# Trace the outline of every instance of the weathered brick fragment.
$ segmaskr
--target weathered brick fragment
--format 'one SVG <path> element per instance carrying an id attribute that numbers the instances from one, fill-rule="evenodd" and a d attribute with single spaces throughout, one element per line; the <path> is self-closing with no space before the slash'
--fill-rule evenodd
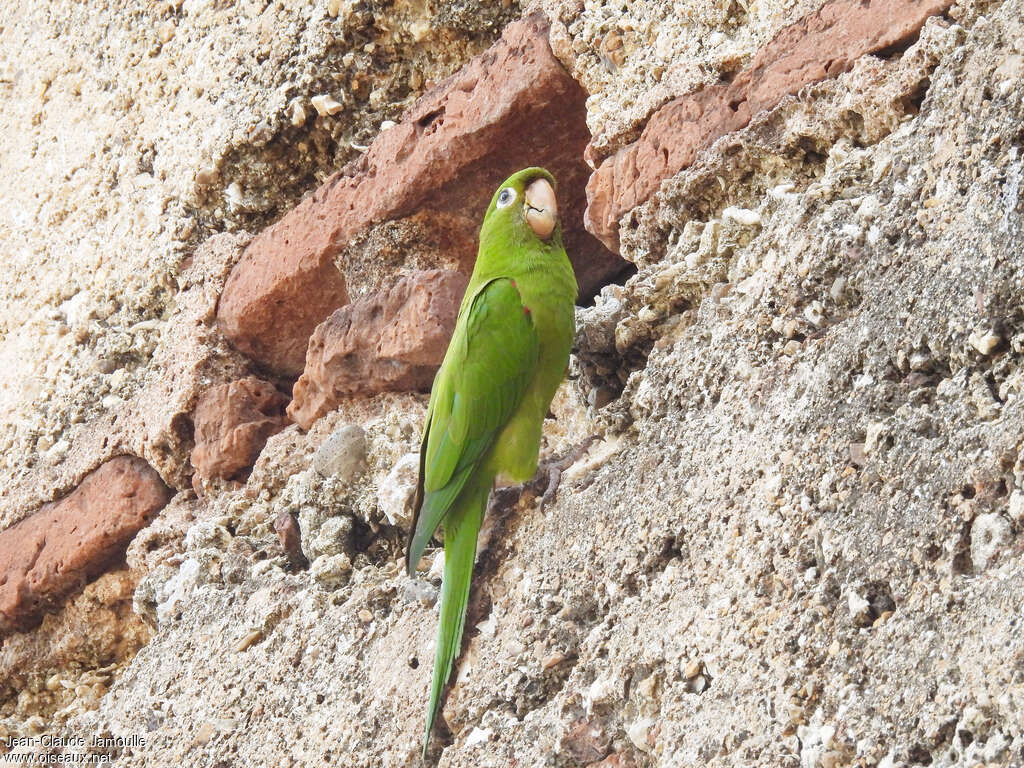
<path id="1" fill-rule="evenodd" d="M 306 368 L 294 388 L 294 399 L 288 407 L 288 416 L 307 430 L 315 420 L 332 409 L 346 396 L 392 391 L 428 390 L 442 360 L 454 327 L 467 279 L 462 273 L 449 270 L 429 270 L 414 273 L 401 279 L 391 288 L 358 300 L 338 310 L 317 328 L 310 340 Z"/>
<path id="2" fill-rule="evenodd" d="M 201 477 L 207 480 L 216 477 L 227 479 L 252 466 L 269 437 L 282 429 L 285 424 L 283 410 L 287 400 L 271 383 L 250 376 L 235 381 L 223 383 L 210 388 L 199 397 L 194 416 L 196 445 L 191 454 L 191 462 Z"/>
<path id="3" fill-rule="evenodd" d="M 108 461 L 89 474 L 74 491 L 63 499 L 45 505 L 35 513 L 0 533 L 0 635 L 32 627 L 45 610 L 57 604 L 63 597 L 100 574 L 122 557 L 129 541 L 169 500 L 171 493 L 154 470 L 141 458 L 122 456 Z"/>

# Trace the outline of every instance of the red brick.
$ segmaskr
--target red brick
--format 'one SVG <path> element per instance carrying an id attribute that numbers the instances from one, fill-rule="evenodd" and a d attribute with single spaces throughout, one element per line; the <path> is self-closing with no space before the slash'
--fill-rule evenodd
<path id="1" fill-rule="evenodd" d="M 849 70 L 858 57 L 907 43 L 917 35 L 927 18 L 948 9 L 953 0 L 835 0 L 783 30 L 755 56 L 750 68 L 737 75 L 731 83 L 713 86 L 678 98 L 661 107 L 649 120 L 639 139 L 604 161 L 587 183 L 587 228 L 611 249 L 618 251 L 618 222 L 624 214 L 648 200 L 664 181 L 691 165 L 699 151 L 710 146 L 719 137 L 745 127 L 756 113 L 774 108 L 785 96 L 795 94 L 804 86 Z"/>
<path id="2" fill-rule="evenodd" d="M 283 412 L 287 399 L 269 382 L 251 376 L 242 379 L 217 385 L 207 390 L 200 396 L 194 414 L 195 436 L 196 444 L 191 454 L 191 463 L 202 478 L 207 480 L 216 477 L 228 479 L 251 467 L 270 436 L 281 430 L 285 424 Z"/>
<path id="3" fill-rule="evenodd" d="M 32 627 L 45 611 L 81 585 L 101 574 L 122 557 L 130 540 L 169 500 L 171 493 L 154 470 L 143 459 L 122 455 L 109 461 L 89 474 L 73 492 L 61 500 L 44 505 L 35 513 L 0 533 L 0 635 Z"/>
<path id="4" fill-rule="evenodd" d="M 396 126 L 381 133 L 361 158 L 342 169 L 287 215 L 255 238 L 229 277 L 217 311 L 221 329 L 238 349 L 277 372 L 294 375 L 302 370 L 306 341 L 316 325 L 348 300 L 346 282 L 334 263 L 346 274 L 345 249 L 355 236 L 380 223 L 417 215 L 419 224 L 437 228 L 439 240 L 453 243 L 453 259 L 468 272 L 475 257 L 476 232 L 495 187 L 510 174 L 529 165 L 545 166 L 556 175 L 566 243 L 584 296 L 592 292 L 625 265 L 584 230 L 585 184 L 589 171 L 581 156 L 589 139 L 584 92 L 555 58 L 547 41 L 547 21 L 536 13 L 508 26 L 499 42 L 422 96 Z"/>
<path id="5" fill-rule="evenodd" d="M 461 272 L 442 270 L 428 270 L 414 273 L 401 279 L 391 288 L 358 300 L 338 310 L 317 328 L 310 340 L 305 371 L 294 387 L 294 399 L 288 407 L 288 416 L 307 430 L 318 417 L 335 408 L 343 397 L 359 394 L 372 394 L 384 391 L 427 391 L 442 361 L 457 318 L 458 311 L 468 280 Z"/>

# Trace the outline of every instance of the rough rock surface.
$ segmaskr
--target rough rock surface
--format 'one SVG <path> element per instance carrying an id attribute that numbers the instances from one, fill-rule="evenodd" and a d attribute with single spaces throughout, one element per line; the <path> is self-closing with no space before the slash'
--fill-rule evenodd
<path id="1" fill-rule="evenodd" d="M 459 766 L 1015 766 L 1024 761 L 1024 647 L 1019 624 L 1024 608 L 1024 445 L 1023 202 L 1024 4 L 963 1 L 928 21 L 907 48 L 859 57 L 846 73 L 809 85 L 715 142 L 620 221 L 620 249 L 638 272 L 578 312 L 577 352 L 545 428 L 544 458 L 562 456 L 596 432 L 604 437 L 563 473 L 557 496 L 541 511 L 531 488 L 498 494 L 481 544 L 463 652 L 429 757 L 442 766 Z M 133 604 L 154 635 L 102 697 L 64 694 L 52 716 L 31 682 L 0 715 L 3 734 L 144 737 L 146 742 L 102 751 L 131 764 L 417 766 L 435 633 L 439 556 L 418 581 L 402 574 L 403 516 L 425 403 L 423 394 L 349 395 L 305 430 L 294 424 L 269 438 L 245 483 L 213 487 L 203 499 L 181 491 L 128 548 L 128 565 L 141 576 Z M 635 139 L 659 104 L 740 74 L 780 30 L 819 8 L 821 2 L 578 3 L 549 1 L 552 50 L 584 86 L 597 160 Z M 31 399 L 14 403 L 4 445 L 5 477 L 42 479 L 33 492 L 45 502 L 78 480 L 62 466 L 79 451 L 76 428 L 53 426 L 53 407 L 83 402 L 74 367 L 23 366 L 21 352 L 2 359 L 36 379 Z M 167 375 L 169 336 L 208 332 L 207 316 L 167 311 L 194 294 L 172 285 L 142 304 L 157 322 L 154 355 L 126 351 L 132 374 L 104 391 L 136 396 L 139 377 Z M 348 263 L 374 291 L 419 267 L 414 215 L 357 241 Z M 319 472 L 313 459 L 331 436 L 353 424 L 365 432 L 365 466 L 350 473 Z M 359 33 L 349 24 L 337 50 L 362 56 L 381 26 L 412 12 L 405 5 L 369 10 L 360 2 L 350 15 L 377 16 Z M 250 84 L 216 55 L 208 59 L 215 93 L 269 94 L 261 64 Z M 130 314 L 80 316 L 71 304 L 70 328 L 86 327 L 104 351 Z M 33 346 L 45 316 L 38 289 L 14 288 L 12 305 L 41 313 L 23 328 Z M 34 208 L 8 207 L 53 242 L 77 243 L 71 223 L 41 226 Z M 245 362 L 227 354 L 193 393 L 246 374 Z M 188 421 L 179 421 L 178 442 L 164 444 L 160 467 L 188 465 Z M 44 128 L 57 119 L 19 79 L 14 111 L 40 110 Z M 186 1 L 177 20 L 184 44 L 189 21 L 214 18 L 212 6 Z M 109 206 L 131 212 L 141 205 L 122 174 Z M 41 142 L 35 163 L 56 162 L 78 146 Z M 30 262 L 50 287 L 66 277 L 30 248 Z M 64 461 L 50 462 L 44 436 L 73 443 Z M 283 513 L 294 520 L 286 550 L 273 527 Z M 437 15 L 484 13 L 476 7 L 443 4 Z M 2 509 L 4 528 L 37 503 Z M 252 156 L 240 155 L 233 168 L 258 176 Z M 205 122 L 179 131 L 201 146 Z M 316 13 L 347 15 L 345 4 L 327 3 Z M 292 27 L 259 24 L 274 41 Z M 114 270 L 95 281 L 116 296 Z M 12 187 L 38 190 L 38 172 Z M 43 93 L 67 93 L 64 74 Z M 347 127 L 364 118 L 338 112 Z"/>
<path id="2" fill-rule="evenodd" d="M 122 568 L 104 574 L 70 597 L 59 611 L 46 615 L 36 630 L 5 636 L 0 650 L 0 718 L 11 717 L 37 727 L 59 712 L 67 713 L 96 706 L 122 668 L 150 638 L 151 630 L 132 609 L 133 595 L 139 577 Z"/>
<path id="3" fill-rule="evenodd" d="M 302 348 L 316 325 L 348 300 L 348 292 L 365 293 L 367 280 L 358 277 L 361 266 L 348 246 L 373 226 L 413 215 L 419 237 L 432 240 L 444 261 L 423 266 L 456 266 L 469 274 L 476 254 L 475 234 L 497 184 L 525 163 L 547 167 L 559 179 L 561 212 L 567 248 L 575 263 L 583 295 L 588 295 L 625 266 L 582 230 L 583 188 L 589 171 L 581 156 L 589 137 L 585 122 L 584 93 L 550 51 L 547 22 L 538 14 L 508 26 L 500 42 L 423 96 L 396 125 L 381 133 L 362 157 L 334 175 L 281 220 L 255 238 L 229 279 L 218 309 L 219 324 L 234 346 L 263 365 L 287 375 L 302 371 Z M 414 260 L 402 254 L 406 265 Z"/>
<path id="4" fill-rule="evenodd" d="M 427 391 L 443 358 L 455 323 L 468 278 L 463 273 L 449 270 L 427 270 L 412 273 L 400 279 L 390 288 L 362 298 L 336 311 L 316 329 L 309 342 L 305 370 L 294 387 L 294 398 L 288 407 L 288 416 L 306 430 L 318 418 L 335 407 L 344 397 L 388 391 Z"/>
<path id="5" fill-rule="evenodd" d="M 587 183 L 587 228 L 611 249 L 618 251 L 618 218 L 648 200 L 661 183 L 692 164 L 698 152 L 722 136 L 745 127 L 756 114 L 775 107 L 783 97 L 794 94 L 807 85 L 848 70 L 855 60 L 866 54 L 895 48 L 915 38 L 928 17 L 941 13 L 951 5 L 953 0 L 834 0 L 783 30 L 755 56 L 750 66 L 726 84 L 710 86 L 666 104 L 651 117 L 639 139 L 603 162 Z"/>
<path id="6" fill-rule="evenodd" d="M 252 376 L 220 384 L 207 390 L 199 397 L 194 414 L 194 432 L 196 444 L 191 453 L 191 463 L 202 478 L 208 480 L 215 477 L 229 479 L 252 466 L 269 437 L 284 427 L 283 409 L 288 400 L 271 383 Z"/>
<path id="7" fill-rule="evenodd" d="M 170 494 L 156 472 L 138 457 L 118 457 L 105 463 L 87 476 L 73 493 L 61 500 L 47 505 L 32 515 L 0 533 L 0 635 L 16 629 L 25 629 L 40 618 L 41 613 L 72 591 L 100 574 L 123 554 L 128 542 L 168 501 Z"/>

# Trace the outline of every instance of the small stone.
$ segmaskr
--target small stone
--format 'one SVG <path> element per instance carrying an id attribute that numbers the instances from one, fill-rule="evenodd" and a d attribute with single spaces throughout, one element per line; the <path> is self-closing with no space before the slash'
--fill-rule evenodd
<path id="1" fill-rule="evenodd" d="M 700 673 L 703 666 L 702 660 L 698 659 L 693 659 L 688 661 L 684 668 L 684 677 L 689 680 L 697 677 Z"/>
<path id="2" fill-rule="evenodd" d="M 649 737 L 650 729 L 653 724 L 652 720 L 648 718 L 643 718 L 636 721 L 627 728 L 627 735 L 636 748 L 644 752 L 649 752 L 653 746 L 649 742 Z"/>
<path id="3" fill-rule="evenodd" d="M 310 572 L 314 580 L 324 589 L 333 590 L 339 588 L 347 583 L 352 570 L 352 564 L 350 558 L 344 554 L 327 555 L 316 558 L 310 568 Z"/>
<path id="4" fill-rule="evenodd" d="M 845 277 L 840 276 L 834 280 L 829 290 L 829 295 L 833 302 L 839 302 L 844 296 L 846 289 L 847 281 Z"/>
<path id="5" fill-rule="evenodd" d="M 788 356 L 795 356 L 800 352 L 801 346 L 801 342 L 794 340 L 789 340 L 782 348 L 783 353 Z"/>
<path id="6" fill-rule="evenodd" d="M 354 424 L 345 424 L 336 430 L 320 445 L 313 458 L 313 468 L 323 477 L 336 477 L 346 482 L 351 481 L 366 467 L 367 443 L 365 431 L 359 426 Z"/>
<path id="7" fill-rule="evenodd" d="M 340 112 L 344 109 L 344 104 L 336 100 L 329 94 L 320 94 L 312 98 L 311 102 L 314 108 L 321 117 L 328 116 L 332 116 Z"/>
<path id="8" fill-rule="evenodd" d="M 372 612 L 365 608 L 361 608 L 358 613 L 358 617 L 361 623 L 368 624 L 372 622 L 374 617 Z"/>
<path id="9" fill-rule="evenodd" d="M 234 648 L 236 652 L 241 652 L 246 650 L 258 642 L 263 638 L 263 634 L 261 630 L 252 630 L 239 639 Z"/>
<path id="10" fill-rule="evenodd" d="M 757 211 L 730 206 L 725 209 L 722 213 L 722 220 L 731 220 L 743 226 L 752 227 L 761 224 L 761 216 Z"/>
<path id="11" fill-rule="evenodd" d="M 567 658 L 564 653 L 557 651 L 544 657 L 541 663 L 541 668 L 546 671 L 556 666 L 562 662 Z"/>
<path id="12" fill-rule="evenodd" d="M 66 457 L 70 449 L 70 443 L 65 439 L 61 439 L 52 445 L 45 453 L 45 459 L 47 463 L 53 465 L 57 464 Z"/>
<path id="13" fill-rule="evenodd" d="M 576 765 L 591 764 L 600 759 L 607 753 L 610 740 L 599 721 L 592 721 L 585 719 L 580 719 L 572 723 L 562 737 L 560 744 L 562 751 L 568 754 Z"/>
<path id="14" fill-rule="evenodd" d="M 856 592 L 851 590 L 848 596 L 848 609 L 853 620 L 856 625 L 864 627 L 868 626 L 872 623 L 871 608 L 869 601 Z"/>
<path id="15" fill-rule="evenodd" d="M 980 572 L 987 568 L 1012 541 L 1012 528 L 1010 522 L 998 512 L 991 512 L 977 516 L 971 526 L 970 545 L 971 558 L 974 570 Z"/>
<path id="16" fill-rule="evenodd" d="M 1024 493 L 1020 490 L 1015 490 L 1011 495 L 1009 501 L 1008 512 L 1011 518 L 1017 526 L 1024 525 Z"/>
<path id="17" fill-rule="evenodd" d="M 913 350 L 908 357 L 908 364 L 911 371 L 918 372 L 924 372 L 930 370 L 933 364 L 933 357 L 928 351 L 920 350 Z"/>
<path id="18" fill-rule="evenodd" d="M 295 100 L 292 104 L 291 108 L 290 119 L 291 124 L 295 127 L 301 127 L 305 123 L 307 116 L 305 108 L 300 100 Z"/>
<path id="19" fill-rule="evenodd" d="M 475 727 L 466 739 L 463 746 L 468 748 L 478 744 L 487 742 L 492 734 L 492 730 Z"/>
<path id="20" fill-rule="evenodd" d="M 414 42 L 421 42 L 426 39 L 430 32 L 431 28 L 429 22 L 423 20 L 419 20 L 409 25 L 408 30 Z"/>
<path id="21" fill-rule="evenodd" d="M 176 27 L 172 21 L 168 21 L 159 26 L 157 32 L 157 36 L 161 43 L 166 43 L 173 39 Z"/>
<path id="22" fill-rule="evenodd" d="M 687 681 L 686 686 L 687 691 L 692 693 L 699 694 L 703 693 L 708 687 L 709 682 L 707 677 L 705 675 L 701 674 L 692 679 Z"/>
<path id="23" fill-rule="evenodd" d="M 353 553 L 352 539 L 354 526 L 351 518 L 344 515 L 330 517 L 321 524 L 314 537 L 307 549 L 314 558 L 344 554 L 351 557 Z"/>
<path id="24" fill-rule="evenodd" d="M 327 5 L 327 13 L 332 18 L 338 17 L 341 11 L 343 0 L 328 0 Z"/>
<path id="25" fill-rule="evenodd" d="M 378 506 L 390 524 L 407 531 L 411 527 L 412 518 L 411 501 L 418 481 L 419 463 L 419 453 L 410 453 L 399 459 L 380 485 L 377 494 Z"/>
<path id="26" fill-rule="evenodd" d="M 813 326 L 820 327 L 823 323 L 825 318 L 823 306 L 820 301 L 815 300 L 804 309 L 804 316 Z"/>
<path id="27" fill-rule="evenodd" d="M 210 186 L 216 183 L 219 177 L 218 169 L 212 166 L 206 166 L 199 169 L 196 173 L 195 180 L 197 185 L 204 186 Z"/>
<path id="28" fill-rule="evenodd" d="M 1002 340 L 1000 335 L 991 329 L 977 329 L 969 335 L 968 341 L 973 348 L 983 355 L 989 355 L 996 349 Z"/>
<path id="29" fill-rule="evenodd" d="M 308 562 L 301 549 L 301 536 L 299 526 L 293 515 L 287 511 L 282 511 L 275 520 L 274 528 L 287 558 L 292 568 L 297 570 L 307 568 Z"/>

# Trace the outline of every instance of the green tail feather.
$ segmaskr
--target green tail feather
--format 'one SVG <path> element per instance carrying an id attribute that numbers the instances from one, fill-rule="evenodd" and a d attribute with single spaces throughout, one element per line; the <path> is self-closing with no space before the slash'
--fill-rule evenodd
<path id="1" fill-rule="evenodd" d="M 476 551 L 477 537 L 485 510 L 491 482 L 473 485 L 471 479 L 445 521 L 444 539 L 445 559 L 441 596 L 439 626 L 423 749 L 425 759 L 432 729 L 438 710 L 442 692 L 451 673 L 454 661 L 460 651 L 470 587 Z"/>

